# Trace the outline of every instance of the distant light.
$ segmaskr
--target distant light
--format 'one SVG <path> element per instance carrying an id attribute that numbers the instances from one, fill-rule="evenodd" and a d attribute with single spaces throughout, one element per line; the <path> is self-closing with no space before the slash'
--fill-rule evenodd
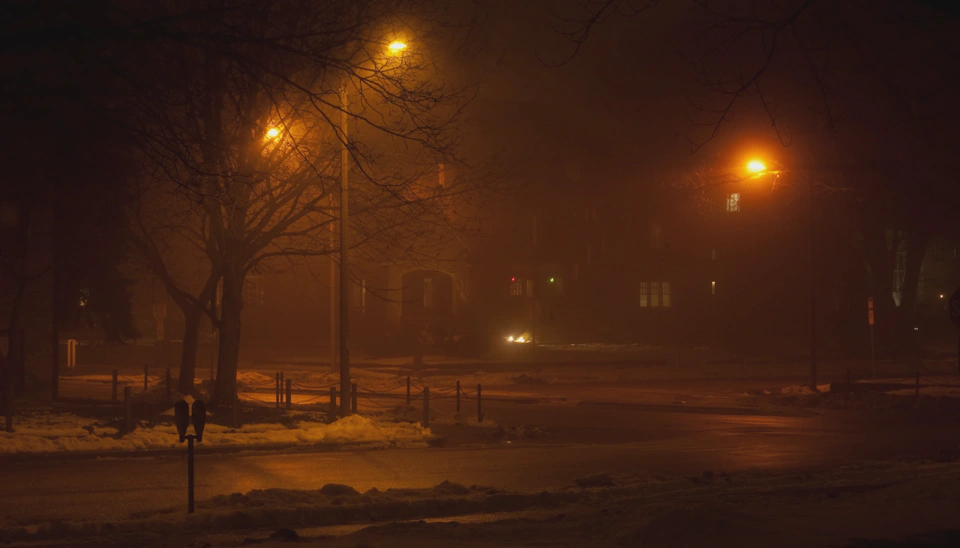
<path id="1" fill-rule="evenodd" d="M 555 278 L 551 277 L 549 280 L 550 283 L 554 283 L 555 282 Z"/>
<path id="2" fill-rule="evenodd" d="M 401 41 L 392 41 L 388 46 L 389 51 L 396 54 L 401 52 L 407 48 L 407 44 Z"/>
<path id="3" fill-rule="evenodd" d="M 276 138 L 280 133 L 280 129 L 275 127 L 271 127 L 266 133 L 266 136 L 271 139 Z"/>
<path id="4" fill-rule="evenodd" d="M 516 278 L 515 277 L 511 277 L 511 282 L 515 282 L 516 280 Z"/>
<path id="5" fill-rule="evenodd" d="M 761 173 L 767 170 L 767 168 L 764 162 L 755 159 L 750 161 L 746 164 L 746 168 L 748 172 L 752 173 L 757 174 Z"/>
<path id="6" fill-rule="evenodd" d="M 525 339 L 522 335 L 516 338 L 516 342 L 521 343 L 525 343 L 526 341 Z"/>
<path id="7" fill-rule="evenodd" d="M 508 342 L 514 342 L 515 339 L 514 336 L 510 335 L 512 336 L 508 336 L 507 339 Z"/>
<path id="8" fill-rule="evenodd" d="M 939 297 L 940 299 L 944 299 L 944 294 L 940 294 Z"/>
<path id="9" fill-rule="evenodd" d="M 919 327 L 914 327 L 914 330 L 917 331 L 919 330 Z"/>
<path id="10" fill-rule="evenodd" d="M 716 281 L 711 281 L 711 293 L 713 296 L 716 292 Z"/>

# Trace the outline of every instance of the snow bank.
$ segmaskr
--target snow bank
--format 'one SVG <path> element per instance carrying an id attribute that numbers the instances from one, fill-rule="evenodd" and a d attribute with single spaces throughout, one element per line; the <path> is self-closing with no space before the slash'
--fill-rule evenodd
<path id="1" fill-rule="evenodd" d="M 386 422 L 357 415 L 353 415 L 329 424 L 310 422 L 296 422 L 288 427 L 281 424 L 251 424 L 235 429 L 209 423 L 205 430 L 202 445 L 247 447 L 310 444 L 346 445 L 359 444 L 387 447 L 404 447 L 425 446 L 432 433 L 418 424 Z M 163 425 L 139 428 L 121 437 L 115 428 L 100 428 L 95 420 L 65 414 L 27 417 L 18 423 L 14 433 L 0 433 L 0 454 L 78 452 L 135 451 L 164 449 L 182 446 L 174 425 Z"/>

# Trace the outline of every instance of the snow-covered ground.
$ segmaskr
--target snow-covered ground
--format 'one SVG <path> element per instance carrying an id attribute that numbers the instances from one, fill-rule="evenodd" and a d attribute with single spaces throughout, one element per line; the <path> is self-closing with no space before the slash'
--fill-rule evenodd
<path id="1" fill-rule="evenodd" d="M 236 429 L 214 424 L 207 424 L 201 445 L 214 446 L 249 447 L 308 444 L 351 445 L 359 444 L 376 447 L 405 447 L 424 446 L 432 436 L 430 430 L 416 423 L 387 421 L 356 415 L 330 423 L 299 421 L 285 424 L 275 423 L 259 423 L 244 425 Z M 132 432 L 121 436 L 116 428 L 105 426 L 99 421 L 70 414 L 32 413 L 18 417 L 15 433 L 0 432 L 0 454 L 139 451 L 181 447 L 175 426 L 168 424 L 138 427 Z"/>
<path id="2" fill-rule="evenodd" d="M 36 524 L 0 529 L 0 541 L 69 538 L 73 546 L 98 545 L 109 537 L 114 545 L 160 546 L 172 543 L 215 546 L 284 545 L 267 537 L 279 528 L 297 529 L 306 546 L 699 546 L 846 546 L 858 539 L 890 539 L 959 528 L 960 518 L 955 511 L 960 500 L 960 463 L 912 462 L 867 463 L 814 474 L 766 474 L 750 471 L 732 475 L 707 473 L 694 477 L 633 476 L 591 476 L 552 490 L 536 493 L 508 492 L 444 482 L 430 489 L 372 489 L 362 494 L 347 486 L 331 484 L 314 491 L 268 489 L 215 497 L 199 503 L 197 514 L 189 515 L 174 509 L 108 524 L 80 523 Z"/>

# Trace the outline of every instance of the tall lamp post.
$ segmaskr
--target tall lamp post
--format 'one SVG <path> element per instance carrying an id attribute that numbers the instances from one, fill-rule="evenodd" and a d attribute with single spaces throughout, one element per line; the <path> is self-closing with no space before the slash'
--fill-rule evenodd
<path id="1" fill-rule="evenodd" d="M 809 308 L 810 386 L 811 390 L 817 391 L 817 378 L 818 374 L 817 359 L 817 330 L 816 307 L 816 250 L 815 227 L 815 213 L 813 187 L 812 179 L 808 177 L 806 181 L 807 185 L 809 240 Z M 758 177 L 767 174 L 779 175 L 781 171 L 769 170 L 763 160 L 750 160 L 746 165 L 746 170 Z"/>
<path id="2" fill-rule="evenodd" d="M 350 399 L 351 387 L 349 336 L 350 336 L 349 293 L 349 272 L 348 249 L 349 207 L 348 207 L 350 155 L 348 138 L 349 116 L 349 97 L 346 77 L 343 78 L 340 89 L 341 113 L 341 147 L 340 232 L 339 291 L 340 296 L 339 313 L 339 344 L 340 356 L 339 365 L 340 387 L 340 416 L 347 416 L 352 412 Z M 393 41 L 387 47 L 389 55 L 401 55 L 408 45 L 401 41 Z"/>

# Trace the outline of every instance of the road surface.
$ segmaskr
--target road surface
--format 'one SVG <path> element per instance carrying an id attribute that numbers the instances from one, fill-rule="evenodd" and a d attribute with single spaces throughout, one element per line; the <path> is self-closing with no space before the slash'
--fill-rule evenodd
<path id="1" fill-rule="evenodd" d="M 554 432 L 544 440 L 507 442 L 481 439 L 483 443 L 442 448 L 286 454 L 200 455 L 197 461 L 197 499 L 262 488 L 315 489 L 327 483 L 345 483 L 358 489 L 432 486 L 444 480 L 518 490 L 552 488 L 570 483 L 573 478 L 595 473 L 698 474 L 703 471 L 774 470 L 806 470 L 848 463 L 910 455 L 936 456 L 945 452 L 956 453 L 960 424 L 922 424 L 894 415 L 837 412 L 805 417 L 764 416 L 664 412 L 633 406 L 535 406 L 518 406 L 512 414 L 531 424 L 543 424 Z M 185 507 L 186 464 L 181 458 L 139 459 L 25 462 L 4 464 L 0 480 L 0 525 L 58 519 L 115 520 L 137 514 Z M 494 413 L 507 413 L 507 408 L 493 409 Z"/>

